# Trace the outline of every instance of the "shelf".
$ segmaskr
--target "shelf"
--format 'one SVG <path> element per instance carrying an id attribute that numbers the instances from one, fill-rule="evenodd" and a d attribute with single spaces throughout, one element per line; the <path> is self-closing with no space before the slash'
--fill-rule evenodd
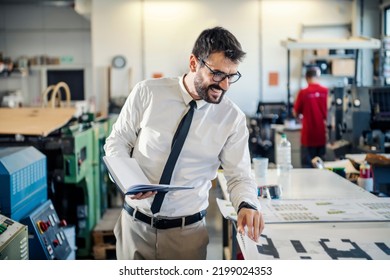
<path id="1" fill-rule="evenodd" d="M 26 71 L 27 72 L 22 72 L 15 71 L 11 72 L 11 73 L 7 75 L 3 73 L 0 74 L 0 79 L 20 79 L 29 77 L 29 73 Z"/>
<path id="2" fill-rule="evenodd" d="M 86 68 L 86 66 L 71 64 L 62 64 L 54 65 L 47 64 L 49 65 L 34 65 L 30 66 L 30 70 L 32 71 L 43 70 L 62 70 L 73 69 L 71 70 L 77 69 L 81 69 L 81 70 Z"/>
<path id="3" fill-rule="evenodd" d="M 341 59 L 355 59 L 355 54 L 351 54 L 337 55 L 337 54 L 335 55 L 318 56 L 314 55 L 306 55 L 303 60 L 305 61 L 316 60 L 324 60 Z"/>
<path id="4" fill-rule="evenodd" d="M 381 49 L 381 41 L 378 39 L 360 36 L 361 37 L 339 38 L 327 38 L 295 39 L 289 38 L 280 43 L 287 49 L 287 104 L 288 119 L 292 117 L 292 111 L 290 81 L 290 70 L 291 50 L 301 50 L 344 49 L 344 50 L 351 49 L 356 50 L 354 57 L 349 58 L 349 60 L 353 59 L 354 63 L 353 68 L 353 83 L 357 83 L 356 78 L 357 61 L 359 50 L 364 49 Z M 349 77 L 352 72 L 352 70 L 345 75 L 341 75 L 339 71 L 331 74 L 337 77 Z M 347 58 L 339 58 L 334 61 L 344 62 L 348 62 Z M 347 67 L 339 65 L 340 70 Z M 323 55 L 315 56 L 317 59 Z M 335 55 L 329 55 L 329 57 L 333 57 Z M 352 65 L 346 65 L 349 67 Z M 328 57 L 327 53 L 325 56 Z M 345 57 L 345 54 L 342 55 Z"/>
<path id="5" fill-rule="evenodd" d="M 381 47 L 381 43 L 379 39 L 363 37 L 353 37 L 344 39 L 343 38 L 339 38 L 331 39 L 333 38 L 317 39 L 295 39 L 289 38 L 281 43 L 283 46 L 290 50 L 295 49 L 321 49 L 325 48 L 330 49 L 378 49 Z"/>
<path id="6" fill-rule="evenodd" d="M 348 78 L 354 78 L 354 76 L 352 75 L 339 75 L 325 74 L 321 74 L 320 78 L 329 79 L 333 79 Z"/>

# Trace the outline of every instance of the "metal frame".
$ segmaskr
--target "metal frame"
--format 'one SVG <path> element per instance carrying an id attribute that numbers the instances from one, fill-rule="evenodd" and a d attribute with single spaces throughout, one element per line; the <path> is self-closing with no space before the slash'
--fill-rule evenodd
<path id="1" fill-rule="evenodd" d="M 292 113 L 291 109 L 292 105 L 290 100 L 291 96 L 290 81 L 290 62 L 291 50 L 316 49 L 326 48 L 331 49 L 356 49 L 356 55 L 355 60 L 358 60 L 359 49 L 379 49 L 381 46 L 381 41 L 378 39 L 360 36 L 361 37 L 353 37 L 346 39 L 341 38 L 333 39 L 295 39 L 289 38 L 286 40 L 281 42 L 282 46 L 287 47 L 287 114 L 287 118 L 292 118 Z M 354 81 L 356 83 L 357 70 L 357 66 L 355 66 Z"/>

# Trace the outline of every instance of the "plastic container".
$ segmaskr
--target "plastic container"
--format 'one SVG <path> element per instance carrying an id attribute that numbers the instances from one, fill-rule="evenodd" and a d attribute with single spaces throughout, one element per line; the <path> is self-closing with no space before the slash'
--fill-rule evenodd
<path id="1" fill-rule="evenodd" d="M 372 192 L 373 192 L 373 179 L 371 167 L 367 162 L 368 161 L 364 161 L 360 166 L 360 172 L 359 177 L 357 181 L 358 185 L 367 191 Z"/>
<path id="2" fill-rule="evenodd" d="M 291 158 L 291 144 L 288 140 L 285 134 L 281 134 L 281 139 L 277 146 L 277 157 L 276 161 L 277 165 L 277 169 L 282 172 L 288 171 L 292 169 Z"/>

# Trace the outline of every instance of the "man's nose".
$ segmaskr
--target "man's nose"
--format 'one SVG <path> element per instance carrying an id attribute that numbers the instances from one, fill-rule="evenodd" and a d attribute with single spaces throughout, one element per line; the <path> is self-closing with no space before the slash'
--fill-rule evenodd
<path id="1" fill-rule="evenodd" d="M 224 90 L 227 91 L 229 89 L 230 85 L 230 83 L 228 77 L 224 77 L 226 78 L 224 79 L 223 80 L 219 82 L 219 86 Z"/>

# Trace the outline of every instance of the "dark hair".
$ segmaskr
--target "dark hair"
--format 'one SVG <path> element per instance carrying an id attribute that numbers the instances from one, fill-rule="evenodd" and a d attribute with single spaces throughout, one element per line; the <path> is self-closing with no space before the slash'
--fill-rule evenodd
<path id="1" fill-rule="evenodd" d="M 213 28 L 204 30 L 199 36 L 196 41 L 193 48 L 192 52 L 197 58 L 204 59 L 208 58 L 210 54 L 218 52 L 223 52 L 225 56 L 235 63 L 241 62 L 244 57 L 245 57 L 246 53 L 242 50 L 241 45 L 233 34 L 227 30 L 218 26 Z"/>
<path id="2" fill-rule="evenodd" d="M 307 78 L 311 78 L 318 77 L 320 75 L 320 71 L 319 67 L 314 66 L 309 68 L 306 71 L 305 77 Z"/>

